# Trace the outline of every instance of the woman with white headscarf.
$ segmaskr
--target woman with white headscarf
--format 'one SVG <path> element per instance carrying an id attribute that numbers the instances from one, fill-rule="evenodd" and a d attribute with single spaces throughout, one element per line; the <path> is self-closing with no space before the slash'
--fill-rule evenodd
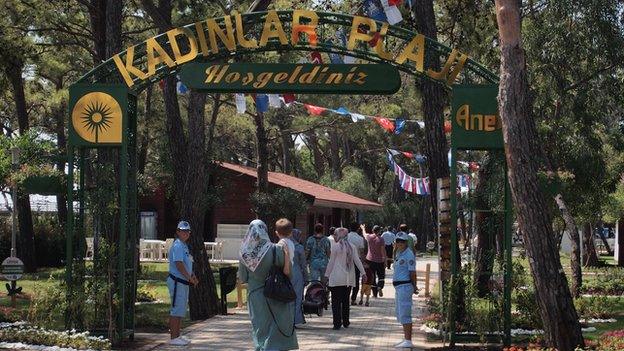
<path id="1" fill-rule="evenodd" d="M 293 327 L 294 315 L 294 304 L 277 302 L 266 298 L 263 292 L 264 284 L 274 262 L 279 267 L 283 267 L 283 271 L 286 275 L 290 275 L 291 269 L 290 260 L 287 253 L 280 247 L 271 243 L 266 224 L 260 220 L 255 220 L 250 223 L 249 228 L 243 241 L 239 253 L 239 278 L 241 282 L 248 284 L 247 302 L 252 324 L 252 335 L 256 351 L 267 350 L 289 350 L 298 349 L 296 334 Z"/>
<path id="2" fill-rule="evenodd" d="M 361 262 L 357 248 L 347 240 L 348 229 L 344 228 L 337 228 L 335 231 L 336 244 L 332 246 L 330 259 L 325 274 L 329 281 L 328 285 L 332 295 L 331 300 L 332 304 L 333 322 L 333 329 L 338 330 L 343 326 L 347 329 L 350 323 L 349 318 L 349 298 L 351 287 L 355 286 L 356 279 L 355 272 L 355 266 L 362 272 L 364 272 L 364 268 Z"/>

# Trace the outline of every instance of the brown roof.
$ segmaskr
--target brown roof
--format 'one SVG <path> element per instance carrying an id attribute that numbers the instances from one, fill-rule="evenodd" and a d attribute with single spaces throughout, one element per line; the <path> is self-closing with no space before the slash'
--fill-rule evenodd
<path id="1" fill-rule="evenodd" d="M 315 206 L 342 208 L 354 210 L 379 210 L 382 206 L 375 202 L 356 197 L 319 184 L 282 173 L 276 172 L 269 172 L 268 176 L 268 180 L 270 184 L 292 189 L 299 192 L 313 197 Z M 256 178 L 257 178 L 257 169 L 228 163 L 222 163 L 221 167 Z"/>

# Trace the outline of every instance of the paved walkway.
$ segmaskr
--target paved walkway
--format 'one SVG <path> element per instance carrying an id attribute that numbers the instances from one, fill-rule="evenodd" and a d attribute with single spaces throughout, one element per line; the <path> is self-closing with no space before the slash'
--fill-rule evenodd
<path id="1" fill-rule="evenodd" d="M 313 316 L 306 316 L 307 324 L 302 328 L 296 331 L 298 339 L 300 350 L 394 350 L 394 345 L 402 340 L 402 330 L 394 315 L 394 289 L 391 283 L 384 288 L 384 297 L 375 299 L 371 297 L 371 307 L 351 306 L 351 324 L 348 329 L 332 330 L 331 307 L 323 317 Z M 193 341 L 185 350 L 253 350 L 248 310 L 244 310 L 229 310 L 235 314 L 226 316 L 219 316 L 196 324 L 184 330 L 183 334 Z M 437 271 L 437 262 L 424 259 L 418 261 L 417 267 L 419 280 L 420 296 L 414 296 L 414 343 L 419 347 L 415 349 L 423 349 L 437 345 L 425 343 L 425 336 L 419 329 L 422 323 L 421 319 L 426 313 L 426 300 L 424 296 L 424 282 L 420 280 L 424 275 L 425 263 L 432 263 L 432 278 L 437 278 L 433 273 Z M 162 334 L 162 340 L 142 350 L 180 350 L 180 348 L 168 346 L 166 336 Z M 392 271 L 388 269 L 386 283 L 391 281 Z M 434 284 L 432 280 L 431 289 Z"/>

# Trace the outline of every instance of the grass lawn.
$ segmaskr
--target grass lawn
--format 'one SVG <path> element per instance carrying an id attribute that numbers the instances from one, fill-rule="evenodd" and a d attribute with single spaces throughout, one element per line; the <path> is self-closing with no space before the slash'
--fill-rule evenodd
<path id="1" fill-rule="evenodd" d="M 165 281 L 168 275 L 168 263 L 141 263 L 141 271 L 138 277 L 138 283 L 139 289 L 149 291 L 159 303 L 141 304 L 135 306 L 135 322 L 137 331 L 164 332 L 168 329 L 167 322 L 170 305 L 168 288 Z M 17 308 L 15 312 L 20 319 L 26 319 L 31 302 L 31 297 L 63 280 L 65 272 L 64 268 L 45 268 L 34 274 L 26 274 L 17 284 L 22 287 L 23 294 L 17 298 Z M 11 301 L 4 289 L 0 294 L 0 308 L 5 308 L 11 306 Z M 234 308 L 237 303 L 237 294 L 235 290 L 227 295 L 228 308 Z M 218 272 L 219 264 L 210 264 L 213 270 L 218 293 L 220 290 Z M 49 327 L 63 329 L 63 317 L 59 315 L 58 322 Z M 188 319 L 184 319 L 184 326 L 192 324 Z M 243 292 L 243 301 L 246 302 L 246 294 Z"/>

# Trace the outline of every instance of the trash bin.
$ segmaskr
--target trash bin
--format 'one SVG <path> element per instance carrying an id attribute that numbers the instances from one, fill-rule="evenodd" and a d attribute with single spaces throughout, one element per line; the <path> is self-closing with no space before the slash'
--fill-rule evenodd
<path id="1" fill-rule="evenodd" d="M 227 267 L 223 267 L 219 269 L 220 292 L 220 296 L 221 310 L 223 315 L 227 315 L 227 295 L 236 288 L 237 280 L 237 273 L 238 267 L 232 266 Z"/>

